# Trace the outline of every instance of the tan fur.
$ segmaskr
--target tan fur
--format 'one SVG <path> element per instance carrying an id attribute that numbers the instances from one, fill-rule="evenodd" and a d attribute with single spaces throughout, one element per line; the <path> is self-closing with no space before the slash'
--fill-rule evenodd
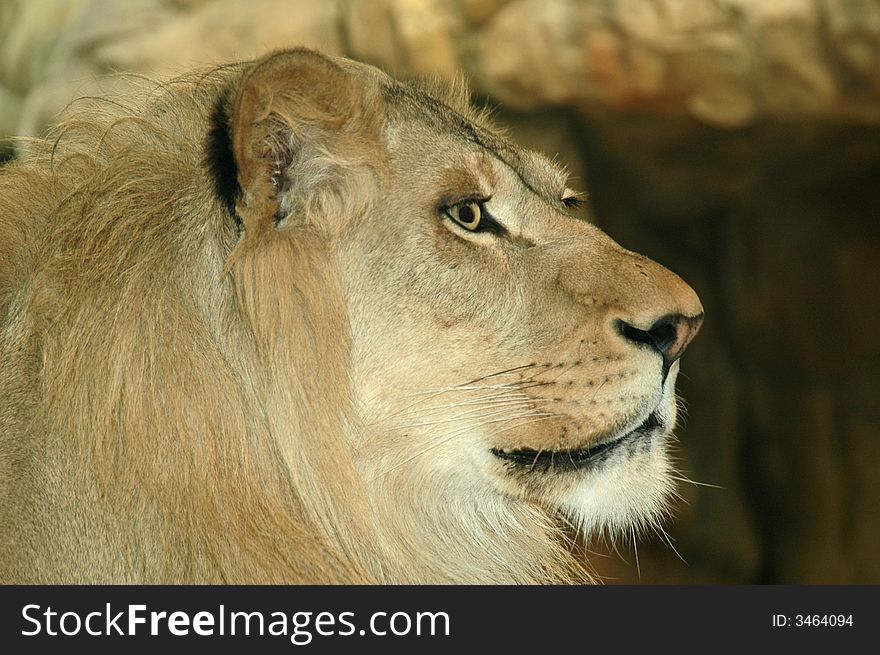
<path id="1" fill-rule="evenodd" d="M 618 246 L 591 225 L 567 216 L 562 205 L 565 178 L 546 158 L 518 149 L 469 106 L 462 88 L 402 84 L 363 64 L 298 50 L 190 76 L 119 100 L 80 105 L 50 139 L 33 141 L 0 179 L 0 582 L 565 582 L 588 578 L 571 555 L 567 523 L 593 533 L 633 526 L 659 517 L 670 482 L 664 440 L 674 421 L 674 371 L 660 384 L 658 356 L 625 342 L 611 327 L 615 316 L 635 325 L 667 313 L 700 314 L 697 296 L 671 272 Z M 514 472 L 491 449 L 573 450 L 635 426 L 656 406 L 666 422 L 650 448 L 614 456 L 594 472 Z M 439 208 L 477 193 L 509 233 L 505 236 L 462 232 Z"/>

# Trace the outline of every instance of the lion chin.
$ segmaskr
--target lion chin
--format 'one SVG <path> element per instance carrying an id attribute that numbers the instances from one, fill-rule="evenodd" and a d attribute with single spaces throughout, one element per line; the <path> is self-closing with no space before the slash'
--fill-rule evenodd
<path id="1" fill-rule="evenodd" d="M 668 453 L 676 414 L 675 383 L 682 354 L 701 326 L 703 310 L 695 292 L 674 273 L 618 244 L 570 210 L 583 201 L 554 162 L 515 145 L 469 104 L 464 86 L 398 82 L 372 66 L 298 49 L 190 75 L 120 98 L 77 104 L 53 134 L 27 143 L 18 159 L 0 170 L 0 442 L 0 582 L 131 583 L 553 583 L 589 581 L 588 565 L 572 555 L 572 539 L 634 533 L 663 519 L 675 477 Z"/>

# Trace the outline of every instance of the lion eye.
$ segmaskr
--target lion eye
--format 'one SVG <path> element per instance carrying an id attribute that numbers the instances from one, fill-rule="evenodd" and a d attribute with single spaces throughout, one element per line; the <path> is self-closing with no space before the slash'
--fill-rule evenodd
<path id="1" fill-rule="evenodd" d="M 458 203 L 445 209 L 445 213 L 454 221 L 469 231 L 476 231 L 479 229 L 482 215 L 482 210 L 479 202 L 471 200 Z"/>
<path id="2" fill-rule="evenodd" d="M 572 208 L 576 209 L 582 207 L 587 194 L 574 191 L 568 188 L 566 188 L 561 199 L 563 205 L 567 208 Z"/>

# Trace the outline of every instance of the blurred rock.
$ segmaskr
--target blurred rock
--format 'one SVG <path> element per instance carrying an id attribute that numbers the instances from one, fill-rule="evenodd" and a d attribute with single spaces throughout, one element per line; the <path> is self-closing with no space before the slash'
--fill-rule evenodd
<path id="1" fill-rule="evenodd" d="M 461 9 L 464 17 L 467 22 L 476 26 L 480 26 L 498 10 L 510 0 L 460 0 Z"/>
<path id="2" fill-rule="evenodd" d="M 348 52 L 355 58 L 381 67 L 395 75 L 401 74 L 405 69 L 405 55 L 397 37 L 394 16 L 393 0 L 375 0 L 371 2 L 359 2 L 355 0 L 349 0 L 343 4 L 344 31 L 346 35 Z"/>
<path id="3" fill-rule="evenodd" d="M 583 94 L 589 94 L 582 69 L 581 42 L 584 35 L 584 15 L 578 6 L 565 0 L 517 0 L 502 7 L 475 37 L 475 42 L 465 62 L 466 68 L 477 81 L 480 88 L 510 107 L 527 109 L 544 106 L 561 106 Z"/>
<path id="4" fill-rule="evenodd" d="M 0 83 L 25 95 L 41 84 L 71 79 L 71 74 L 132 70 L 163 74 L 193 65 L 253 57 L 276 47 L 310 45 L 331 53 L 345 53 L 382 66 L 399 75 L 435 73 L 448 77 L 463 68 L 482 91 L 508 106 L 523 109 L 567 106 L 588 115 L 610 108 L 663 113 L 668 116 L 690 116 L 713 126 L 731 128 L 749 125 L 761 120 L 809 118 L 867 124 L 880 124 L 880 5 L 874 0 L 584 0 L 332 0 L 318 3 L 305 0 L 204 0 L 184 2 L 153 0 L 107 3 L 100 0 L 7 0 L 0 15 Z M 60 107 L 38 108 L 42 116 L 53 116 Z"/>

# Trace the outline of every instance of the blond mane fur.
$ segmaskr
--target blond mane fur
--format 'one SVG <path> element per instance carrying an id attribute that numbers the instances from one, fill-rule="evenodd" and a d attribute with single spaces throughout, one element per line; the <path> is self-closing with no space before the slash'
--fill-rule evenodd
<path id="1" fill-rule="evenodd" d="M 302 92 L 259 94 L 288 72 L 253 73 L 254 65 L 244 63 L 145 88 L 126 99 L 80 101 L 53 135 L 24 144 L 21 158 L 0 172 L 0 451 L 0 582 L 220 582 L 224 583 L 573 582 L 589 577 L 570 553 L 572 545 L 561 513 L 515 494 L 491 494 L 484 485 L 452 475 L 444 479 L 392 449 L 393 432 L 378 434 L 363 408 L 364 395 L 352 391 L 353 357 L 359 357 L 349 298 L 352 285 L 338 267 L 343 256 L 331 240 L 376 208 L 377 188 L 387 188 L 392 161 L 379 155 L 390 118 L 370 113 L 378 92 L 348 98 L 337 115 L 325 99 Z M 365 67 L 325 61 L 316 74 L 337 76 L 326 85 L 337 99 L 349 92 L 339 76 L 368 77 Z M 224 147 L 237 157 L 238 196 L 217 192 L 224 181 Z M 486 120 L 470 111 L 460 89 L 437 100 L 486 128 Z M 334 133 L 334 145 L 314 144 L 323 133 Z"/>

